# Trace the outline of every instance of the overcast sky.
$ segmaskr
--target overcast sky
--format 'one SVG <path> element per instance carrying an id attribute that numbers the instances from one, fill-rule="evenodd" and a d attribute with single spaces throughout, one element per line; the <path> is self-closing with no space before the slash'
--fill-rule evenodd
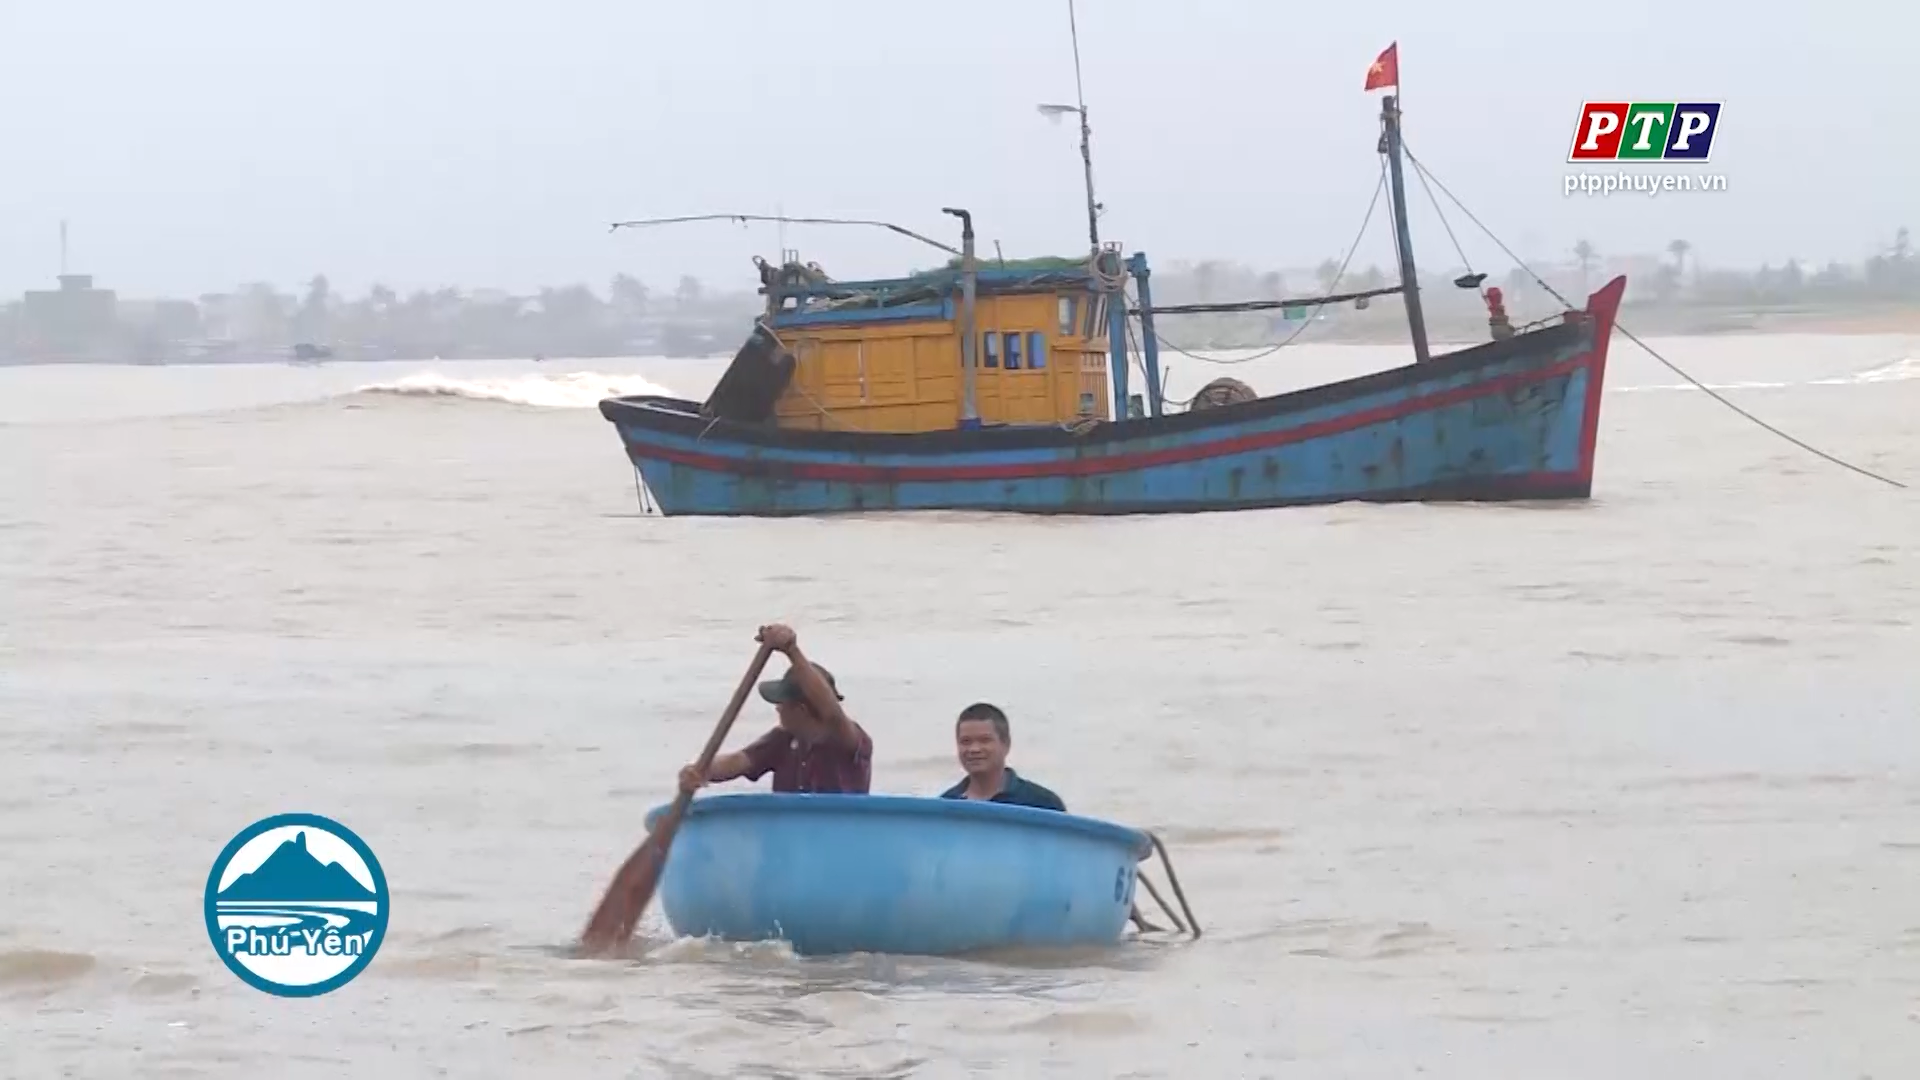
<path id="1" fill-rule="evenodd" d="M 58 221 L 70 218 L 72 267 L 129 296 L 192 295 L 262 279 L 290 288 L 323 271 L 338 289 L 495 286 L 518 290 L 631 272 L 660 287 L 689 272 L 718 285 L 753 286 L 751 254 L 778 255 L 774 226 L 701 225 L 608 234 L 614 218 L 718 211 L 880 217 L 952 240 L 942 204 L 971 208 L 986 251 L 998 239 L 1008 256 L 1080 252 L 1086 234 L 1075 128 L 1043 120 L 1034 105 L 1074 98 L 1065 0 L 811 0 L 541 0 L 337 0 L 299 5 L 248 0 L 0 0 L 0 297 L 49 284 L 59 264 Z M 1399 40 L 1409 146 L 1480 218 L 1528 257 L 1556 258 L 1583 236 L 1609 254 L 1690 239 L 1705 264 L 1863 257 L 1902 224 L 1920 225 L 1920 166 L 1912 143 L 1920 102 L 1910 70 L 1920 8 L 1890 0 L 1686 0 L 1572 5 L 1398 0 L 1320 7 L 1267 0 L 1079 0 L 1080 30 L 1104 234 L 1160 264 L 1215 256 L 1265 267 L 1309 266 L 1349 245 L 1375 182 L 1378 95 L 1361 92 L 1365 69 L 1387 42 Z M 1582 100 L 1724 100 L 1710 172 L 1729 177 L 1725 193 L 1565 197 L 1566 151 Z M 889 233 L 791 226 L 785 240 L 841 278 L 916 269 L 941 256 Z M 1457 262 L 1423 190 L 1409 191 L 1423 265 Z M 1479 269 L 1505 272 L 1505 259 L 1449 205 L 1453 226 Z M 1377 218 L 1359 261 L 1392 265 L 1384 218 Z"/>

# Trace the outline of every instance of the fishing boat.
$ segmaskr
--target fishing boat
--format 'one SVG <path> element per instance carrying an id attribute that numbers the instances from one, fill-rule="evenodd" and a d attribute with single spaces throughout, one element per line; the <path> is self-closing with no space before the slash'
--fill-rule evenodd
<path id="1" fill-rule="evenodd" d="M 1121 939 L 1133 908 L 1137 865 L 1156 847 L 1150 834 L 1095 818 L 981 801 L 874 795 L 750 794 L 709 796 L 693 800 L 666 861 L 659 898 L 675 934 L 740 942 L 784 940 L 801 956 L 863 952 L 914 955 L 953 955 L 1003 949 L 1038 949 L 1113 945 Z M 661 805 L 647 816 L 649 829 L 669 808 Z"/>
<path id="2" fill-rule="evenodd" d="M 956 255 L 944 267 L 895 279 L 837 282 L 790 252 L 779 267 L 760 262 L 765 308 L 738 354 L 703 402 L 660 395 L 615 397 L 600 403 L 651 498 L 665 516 L 783 516 L 857 512 L 947 510 L 1093 515 L 1222 511 L 1363 500 L 1379 502 L 1586 499 L 1592 490 L 1602 386 L 1613 324 L 1626 284 L 1620 276 L 1551 321 L 1515 329 L 1484 274 L 1464 274 L 1455 285 L 1480 290 L 1489 310 L 1489 341 L 1440 355 L 1431 355 L 1407 219 L 1399 106 L 1393 94 L 1383 96 L 1379 145 L 1393 221 L 1400 280 L 1384 288 L 1300 299 L 1154 308 L 1147 256 L 1099 241 L 1083 103 L 1078 109 L 1087 160 L 1090 249 L 1085 257 L 1010 264 L 977 258 L 971 214 L 946 207 L 961 227 L 959 250 L 885 222 L 838 222 L 883 226 Z M 1168 409 L 1160 367 L 1155 314 L 1312 308 L 1394 294 L 1404 301 L 1414 358 L 1403 366 L 1264 398 L 1234 380 L 1215 380 L 1180 413 Z M 1132 391 L 1129 340 L 1137 323 L 1144 389 Z"/>

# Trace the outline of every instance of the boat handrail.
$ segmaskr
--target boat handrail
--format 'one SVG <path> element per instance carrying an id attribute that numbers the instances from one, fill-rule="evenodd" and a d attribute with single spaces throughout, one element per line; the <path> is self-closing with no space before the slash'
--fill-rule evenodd
<path id="1" fill-rule="evenodd" d="M 1181 912 L 1175 912 L 1144 873 L 1138 873 L 1135 878 L 1144 886 L 1165 915 L 1175 924 L 1175 928 L 1196 940 L 1202 936 L 1202 929 L 1190 906 L 1164 844 L 1156 833 L 1149 830 L 1144 832 L 1166 872 L 1170 885 L 1180 905 Z"/>

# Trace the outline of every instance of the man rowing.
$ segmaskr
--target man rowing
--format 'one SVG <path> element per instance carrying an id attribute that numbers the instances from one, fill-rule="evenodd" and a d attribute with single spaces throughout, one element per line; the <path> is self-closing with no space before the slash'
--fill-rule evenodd
<path id="1" fill-rule="evenodd" d="M 795 632 L 784 624 L 761 626 L 756 640 L 787 656 L 790 665 L 784 677 L 759 684 L 759 696 L 775 706 L 777 725 L 744 748 L 717 755 L 704 777 L 693 763 L 683 767 L 678 777 L 684 792 L 735 779 L 757 780 L 771 771 L 774 793 L 868 794 L 871 780 L 872 739 L 846 712 L 834 678 L 826 668 L 809 660 L 800 648 Z"/>

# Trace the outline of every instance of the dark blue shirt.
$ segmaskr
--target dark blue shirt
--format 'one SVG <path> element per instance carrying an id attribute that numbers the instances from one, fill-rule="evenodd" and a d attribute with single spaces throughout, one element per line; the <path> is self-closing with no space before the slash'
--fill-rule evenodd
<path id="1" fill-rule="evenodd" d="M 1011 768 L 1005 769 L 1003 789 L 987 801 L 1065 812 L 1065 804 L 1058 795 L 1045 787 L 1021 777 Z M 940 798 L 965 799 L 968 783 L 967 779 L 962 779 L 959 783 L 941 794 Z"/>

